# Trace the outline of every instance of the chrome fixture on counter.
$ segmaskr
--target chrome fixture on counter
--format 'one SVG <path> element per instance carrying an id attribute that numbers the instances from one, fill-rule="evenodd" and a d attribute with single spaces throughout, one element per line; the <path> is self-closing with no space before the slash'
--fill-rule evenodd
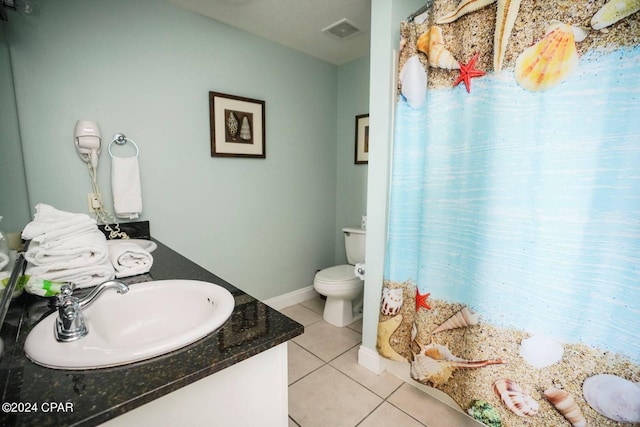
<path id="1" fill-rule="evenodd" d="M 119 281 L 111 280 L 103 283 L 98 286 L 89 294 L 81 300 L 72 296 L 73 290 L 69 285 L 62 286 L 61 292 L 57 297 L 58 317 L 56 320 L 55 336 L 57 341 L 62 342 L 69 342 L 77 340 L 87 335 L 88 331 L 82 310 L 92 303 L 102 292 L 108 289 L 116 289 L 119 294 L 125 294 L 129 289 L 127 285 Z"/>

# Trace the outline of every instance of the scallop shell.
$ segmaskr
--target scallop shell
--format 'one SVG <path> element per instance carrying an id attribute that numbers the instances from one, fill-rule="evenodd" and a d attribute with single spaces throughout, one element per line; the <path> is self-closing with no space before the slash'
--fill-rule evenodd
<path id="1" fill-rule="evenodd" d="M 609 26 L 634 13 L 640 9 L 640 0 L 610 0 L 591 18 L 591 25 L 593 29 L 599 30 Z"/>
<path id="2" fill-rule="evenodd" d="M 451 329 L 466 327 L 470 326 L 477 325 L 479 320 L 479 315 L 473 312 L 466 307 L 463 307 L 460 311 L 456 313 L 447 320 L 437 327 L 432 333 L 433 334 L 443 331 Z"/>
<path id="3" fill-rule="evenodd" d="M 421 35 L 416 43 L 417 49 L 427 55 L 429 65 L 436 68 L 451 69 L 459 69 L 460 67 L 458 62 L 454 57 L 449 50 L 447 50 L 444 44 L 442 28 L 434 25 L 428 31 Z"/>
<path id="4" fill-rule="evenodd" d="M 543 392 L 546 399 L 570 422 L 573 427 L 587 427 L 587 422 L 580 408 L 571 394 L 564 390 L 558 389 L 554 387 L 550 387 Z"/>
<path id="5" fill-rule="evenodd" d="M 414 109 L 418 109 L 423 105 L 426 98 L 427 82 L 427 75 L 421 62 L 418 56 L 414 55 L 407 60 L 403 66 L 399 76 L 402 85 L 401 92 L 407 101 L 410 107 Z"/>
<path id="6" fill-rule="evenodd" d="M 551 365 L 561 360 L 564 352 L 563 346 L 559 343 L 551 338 L 541 335 L 534 335 L 532 337 L 522 340 L 519 351 L 519 353 L 527 363 L 536 368 L 543 368 Z"/>
<path id="7" fill-rule="evenodd" d="M 518 416 L 531 416 L 536 415 L 539 409 L 539 405 L 531 396 L 524 392 L 520 386 L 514 382 L 508 379 L 502 379 L 494 382 L 493 386 L 494 392 L 498 395 L 505 406 Z"/>
<path id="8" fill-rule="evenodd" d="M 403 302 L 403 291 L 401 288 L 391 289 L 387 288 L 383 288 L 382 293 L 381 310 L 381 314 L 394 316 L 394 315 L 398 314 Z"/>
<path id="9" fill-rule="evenodd" d="M 632 382 L 623 378 L 609 374 L 603 374 L 590 377 L 585 380 L 583 384 L 583 395 L 588 404 L 595 410 L 602 415 L 612 420 L 625 423 L 640 423 L 640 384 Z"/>
<path id="10" fill-rule="evenodd" d="M 546 35 L 534 45 L 524 50 L 517 58 L 514 71 L 516 80 L 524 89 L 535 92 L 548 90 L 565 80 L 578 64 L 578 58 L 573 29 L 568 24 L 556 23 L 549 27 Z"/>

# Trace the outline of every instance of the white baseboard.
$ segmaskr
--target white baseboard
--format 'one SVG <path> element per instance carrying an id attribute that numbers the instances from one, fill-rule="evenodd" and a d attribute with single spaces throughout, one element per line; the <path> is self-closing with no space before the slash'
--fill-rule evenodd
<path id="1" fill-rule="evenodd" d="M 271 307 L 276 310 L 280 310 L 287 307 L 315 298 L 319 295 L 317 294 L 312 285 L 307 287 L 303 288 L 275 297 L 268 299 L 263 302 Z"/>
<path id="2" fill-rule="evenodd" d="M 370 370 L 376 374 L 380 374 L 385 371 L 385 367 L 384 362 L 376 350 L 368 349 L 370 348 L 360 345 L 358 352 L 358 364 Z"/>

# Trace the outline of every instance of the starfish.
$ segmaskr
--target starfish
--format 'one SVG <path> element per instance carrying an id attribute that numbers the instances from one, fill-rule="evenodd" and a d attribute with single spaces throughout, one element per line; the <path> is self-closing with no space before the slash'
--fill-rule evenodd
<path id="1" fill-rule="evenodd" d="M 430 294 L 431 293 L 421 294 L 420 295 L 419 289 L 416 289 L 416 312 L 418 311 L 420 307 L 423 307 L 427 309 L 427 310 L 431 310 L 431 306 L 429 304 L 427 300 L 429 298 Z"/>
<path id="2" fill-rule="evenodd" d="M 485 72 L 480 70 L 475 69 L 474 67 L 480 53 L 476 53 L 468 63 L 464 64 L 460 63 L 460 68 L 459 70 L 460 74 L 457 80 L 454 82 L 453 87 L 457 86 L 460 82 L 464 82 L 467 92 L 470 93 L 470 79 L 474 77 L 479 77 L 485 75 Z"/>
<path id="3" fill-rule="evenodd" d="M 497 74 L 501 70 L 504 58 L 504 53 L 519 10 L 520 4 L 522 0 L 462 0 L 456 10 L 447 15 L 436 20 L 436 24 L 450 23 L 467 14 L 473 12 L 493 3 L 497 2 L 496 26 L 494 34 L 494 70 Z"/>

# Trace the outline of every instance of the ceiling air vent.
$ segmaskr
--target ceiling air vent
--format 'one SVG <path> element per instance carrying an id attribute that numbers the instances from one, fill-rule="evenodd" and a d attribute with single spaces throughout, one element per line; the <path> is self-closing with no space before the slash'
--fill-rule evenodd
<path id="1" fill-rule="evenodd" d="M 323 29 L 322 32 L 328 33 L 341 39 L 344 39 L 358 33 L 362 31 L 355 26 L 352 22 L 345 18 Z"/>

